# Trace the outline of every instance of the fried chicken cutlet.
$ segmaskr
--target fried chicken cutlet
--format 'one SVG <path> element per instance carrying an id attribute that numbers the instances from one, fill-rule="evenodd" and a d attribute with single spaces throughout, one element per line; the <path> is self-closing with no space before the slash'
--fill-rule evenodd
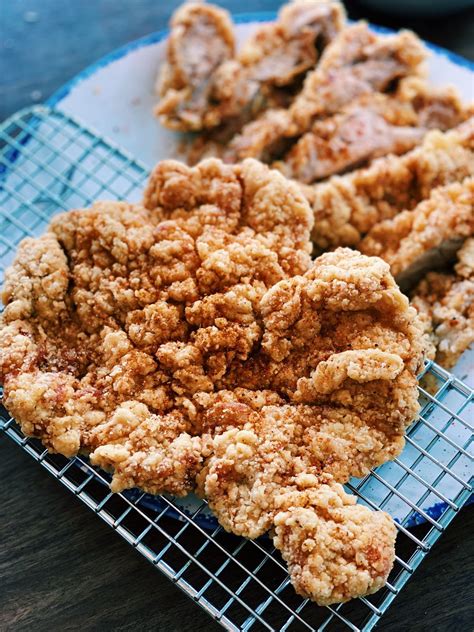
<path id="1" fill-rule="evenodd" d="M 192 169 L 174 161 L 164 161 L 153 171 L 142 206 L 111 202 L 57 216 L 43 238 L 25 240 L 12 267 L 7 272 L 3 298 L 6 306 L 0 320 L 0 371 L 5 404 L 26 434 L 38 436 L 50 450 L 71 456 L 79 452 L 90 454 L 91 462 L 113 472 L 113 491 L 136 486 L 151 493 L 168 492 L 181 495 L 196 489 L 207 498 L 221 523 L 235 533 L 256 537 L 269 528 L 287 561 L 296 590 L 324 605 L 374 591 L 384 583 L 393 561 L 395 528 L 388 515 L 358 506 L 339 484 L 400 453 L 404 431 L 418 411 L 416 375 L 423 357 L 422 332 L 415 313 L 397 287 L 386 263 L 343 248 L 310 262 L 312 213 L 298 186 L 253 160 L 232 167 L 211 159 Z"/>

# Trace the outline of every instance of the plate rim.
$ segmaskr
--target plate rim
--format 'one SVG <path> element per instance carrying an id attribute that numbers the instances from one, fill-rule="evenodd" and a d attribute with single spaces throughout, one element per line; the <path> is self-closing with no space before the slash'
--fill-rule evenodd
<path id="1" fill-rule="evenodd" d="M 58 106 L 71 92 L 79 83 L 92 76 L 98 71 L 134 51 L 159 42 L 166 38 L 169 33 L 169 27 L 149 34 L 131 41 L 111 51 L 83 69 L 60 87 L 46 100 L 44 104 L 54 107 Z M 426 40 L 420 38 L 424 45 L 433 52 L 446 58 L 454 64 L 467 69 L 474 73 L 474 62 L 450 50 Z M 262 11 L 258 12 L 231 13 L 234 24 L 245 24 L 251 22 L 264 22 L 274 20 L 277 15 L 277 11 Z M 397 32 L 393 29 L 368 22 L 369 27 L 376 32 L 390 34 Z M 354 22 L 349 19 L 349 23 Z"/>

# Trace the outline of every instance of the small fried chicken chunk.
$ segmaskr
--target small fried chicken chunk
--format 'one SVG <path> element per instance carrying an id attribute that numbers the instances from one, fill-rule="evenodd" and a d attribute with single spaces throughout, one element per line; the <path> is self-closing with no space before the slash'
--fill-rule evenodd
<path id="1" fill-rule="evenodd" d="M 474 235 L 474 178 L 467 178 L 462 182 L 456 182 L 433 190 L 429 198 L 422 201 L 412 210 L 402 212 L 393 218 L 376 224 L 358 246 L 359 250 L 365 254 L 380 256 L 390 264 L 392 273 L 402 287 L 407 287 L 430 269 L 438 268 L 453 258 L 454 253 L 459 249 L 465 239 Z"/>
<path id="2" fill-rule="evenodd" d="M 311 186 L 302 187 L 314 210 L 315 220 L 312 236 L 317 248 L 325 248 L 343 245 L 355 245 L 380 221 L 393 218 L 403 210 L 411 210 L 430 194 L 433 188 L 474 176 L 474 120 L 472 118 L 445 134 L 435 130 L 426 135 L 422 145 L 399 157 L 389 156 L 375 160 L 370 166 L 342 176 L 334 176 L 329 181 Z"/>
<path id="3" fill-rule="evenodd" d="M 177 130 L 194 130 L 218 124 L 220 120 L 220 109 L 213 108 L 210 104 L 215 73 L 221 64 L 233 58 L 235 50 L 235 41 L 231 19 L 227 11 L 212 5 L 191 2 L 185 4 L 176 11 L 171 21 L 171 29 L 167 44 L 167 61 L 162 65 L 157 86 L 161 99 L 155 111 L 164 126 Z"/>
<path id="4" fill-rule="evenodd" d="M 6 306 L 0 321 L 0 381 L 4 386 L 4 404 L 20 423 L 25 434 L 38 436 L 49 449 L 71 457 L 79 451 L 91 453 L 91 462 L 114 471 L 113 490 L 136 486 L 156 494 L 165 490 L 178 495 L 190 492 L 203 459 L 195 408 L 191 401 L 194 392 L 209 392 L 234 358 L 245 359 L 258 345 L 261 327 L 255 313 L 261 296 L 279 280 L 304 272 L 309 266 L 311 211 L 296 185 L 289 184 L 281 175 L 252 160 L 234 168 L 212 159 L 193 169 L 169 160 L 157 165 L 145 195 L 145 207 L 115 202 L 100 202 L 89 208 L 55 216 L 46 236 L 23 240 L 13 266 L 7 272 L 2 297 Z"/>
<path id="5" fill-rule="evenodd" d="M 345 493 L 342 486 L 336 483 L 324 483 L 320 487 L 282 493 L 277 500 L 278 512 L 275 517 L 273 542 L 287 563 L 292 583 L 297 593 L 306 598 L 312 599 L 322 606 L 348 601 L 355 595 L 367 595 L 375 592 L 383 586 L 394 562 L 393 542 L 396 536 L 396 528 L 390 516 L 381 511 L 371 512 L 367 507 L 355 504 L 356 498 Z"/>
<path id="6" fill-rule="evenodd" d="M 424 72 L 424 63 L 427 53 L 420 40 L 412 32 L 404 31 L 388 36 L 379 36 L 372 32 L 365 22 L 359 22 L 342 31 L 326 49 L 317 68 L 306 77 L 303 89 L 291 108 L 291 116 L 301 131 L 307 130 L 316 117 L 320 117 L 335 113 L 356 97 L 373 92 L 383 92 L 393 88 L 394 83 L 407 76 L 422 76 Z"/>
<path id="7" fill-rule="evenodd" d="M 463 352 L 470 347 L 474 341 L 474 237 L 466 240 L 457 254 L 457 262 L 454 268 L 454 272 L 449 274 L 429 272 L 412 293 L 411 303 L 419 312 L 431 342 L 430 357 L 443 366 L 448 369 L 453 367 Z"/>

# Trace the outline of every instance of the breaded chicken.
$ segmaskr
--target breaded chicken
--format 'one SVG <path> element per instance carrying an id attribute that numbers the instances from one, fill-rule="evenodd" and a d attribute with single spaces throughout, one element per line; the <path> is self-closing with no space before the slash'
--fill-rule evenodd
<path id="1" fill-rule="evenodd" d="M 401 212 L 393 218 L 376 224 L 367 235 L 356 247 L 365 254 L 379 256 L 389 263 L 393 274 L 402 287 L 409 287 L 430 269 L 438 269 L 451 260 L 466 238 L 474 235 L 474 178 L 471 177 L 433 190 L 430 196 L 418 204 L 413 210 Z"/>
<path id="2" fill-rule="evenodd" d="M 457 262 L 454 268 L 454 272 L 449 274 L 429 272 L 412 293 L 412 304 L 418 311 L 431 341 L 430 357 L 443 366 L 448 369 L 454 366 L 462 353 L 474 343 L 474 238 L 469 238 L 457 253 Z"/>
<path id="3" fill-rule="evenodd" d="M 174 161 L 164 161 L 152 173 L 142 206 L 108 201 L 55 217 L 43 238 L 25 240 L 12 267 L 7 271 L 3 299 L 6 306 L 0 320 L 0 380 L 4 386 L 4 403 L 26 434 L 39 437 L 49 449 L 70 456 L 88 452 L 92 463 L 113 472 L 112 490 L 137 487 L 152 493 L 169 492 L 180 496 L 194 489 L 206 497 L 222 525 L 235 533 L 254 538 L 270 529 L 286 561 L 297 590 L 324 605 L 375 591 L 384 583 L 393 561 L 395 529 L 388 515 L 358 507 L 339 485 L 353 475 L 359 476 L 401 452 L 405 428 L 415 419 L 418 409 L 416 376 L 423 358 L 423 335 L 416 313 L 397 287 L 386 263 L 343 248 L 310 262 L 312 212 L 298 186 L 253 159 L 233 167 L 211 159 L 192 169 Z"/>
<path id="4" fill-rule="evenodd" d="M 289 90 L 311 68 L 315 65 L 320 53 L 341 29 L 346 18 L 341 3 L 322 0 L 296 0 L 282 8 L 275 23 L 259 27 L 245 44 L 239 54 L 235 54 L 233 27 L 229 14 L 216 6 L 197 3 L 185 4 L 173 15 L 167 51 L 167 60 L 161 67 L 158 82 L 160 100 L 154 112 L 165 127 L 182 131 L 195 131 L 213 128 L 233 119 L 246 120 L 241 111 L 255 113 L 278 98 L 278 88 L 283 86 Z"/>
<path id="5" fill-rule="evenodd" d="M 326 182 L 311 186 L 302 187 L 314 210 L 315 220 L 312 236 L 317 248 L 324 248 L 342 245 L 356 245 L 378 222 L 394 217 L 403 210 L 411 210 L 429 195 L 434 188 L 474 176 L 474 119 L 472 118 L 455 129 L 444 134 L 435 130 L 426 135 L 422 145 L 402 156 L 389 156 L 375 160 L 370 166 L 342 176 L 335 176 Z"/>

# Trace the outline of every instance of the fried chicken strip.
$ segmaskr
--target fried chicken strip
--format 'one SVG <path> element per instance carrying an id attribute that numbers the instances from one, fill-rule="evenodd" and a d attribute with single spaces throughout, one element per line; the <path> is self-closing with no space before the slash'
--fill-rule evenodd
<path id="1" fill-rule="evenodd" d="M 443 366 L 448 369 L 454 366 L 461 355 L 474 341 L 474 237 L 466 240 L 457 255 L 457 262 L 454 268 L 454 273 L 446 274 L 434 272 L 429 272 L 412 293 L 412 305 L 418 310 L 431 341 L 430 357 Z"/>
<path id="2" fill-rule="evenodd" d="M 433 190 L 429 198 L 425 199 L 412 210 L 402 212 L 390 220 L 386 220 L 375 225 L 357 247 L 363 253 L 381 257 L 390 264 L 392 273 L 402 287 L 407 287 L 429 270 L 438 268 L 451 260 L 466 238 L 474 235 L 474 178 L 466 178 L 462 183 L 456 182 Z"/>
<path id="3" fill-rule="evenodd" d="M 343 176 L 334 176 L 329 181 L 311 186 L 302 186 L 314 210 L 315 220 L 312 237 L 317 248 L 325 248 L 343 245 L 356 245 L 378 222 L 394 217 L 403 210 L 411 210 L 424 199 L 428 197 L 432 189 L 474 175 L 474 119 L 469 119 L 459 127 L 444 134 L 434 130 L 427 134 L 421 146 L 400 157 L 390 156 L 375 160 L 369 167 L 355 171 Z"/>

